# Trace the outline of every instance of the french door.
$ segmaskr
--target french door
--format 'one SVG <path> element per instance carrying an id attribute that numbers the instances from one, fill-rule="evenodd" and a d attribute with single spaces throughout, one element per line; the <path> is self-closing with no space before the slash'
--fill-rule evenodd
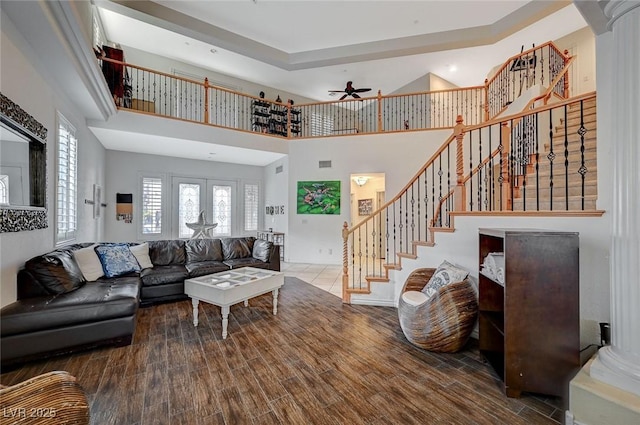
<path id="1" fill-rule="evenodd" d="M 206 223 L 218 223 L 211 233 L 214 237 L 230 236 L 238 233 L 236 216 L 237 212 L 236 203 L 236 182 L 219 180 L 172 177 L 172 236 L 176 238 L 190 238 L 194 232 L 185 224 L 196 222 L 201 211 L 204 211 Z"/>

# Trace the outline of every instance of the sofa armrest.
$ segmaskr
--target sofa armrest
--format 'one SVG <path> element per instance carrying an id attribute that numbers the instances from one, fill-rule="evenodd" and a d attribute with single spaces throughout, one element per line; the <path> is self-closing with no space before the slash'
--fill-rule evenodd
<path id="1" fill-rule="evenodd" d="M 276 271 L 280 271 L 281 268 L 280 263 L 280 246 L 278 245 L 273 244 L 271 250 L 270 249 L 269 262 L 269 269 Z"/>

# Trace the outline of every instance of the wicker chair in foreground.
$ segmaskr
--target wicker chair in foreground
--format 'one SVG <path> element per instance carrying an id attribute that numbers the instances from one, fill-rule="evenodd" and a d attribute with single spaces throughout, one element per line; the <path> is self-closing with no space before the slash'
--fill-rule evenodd
<path id="1" fill-rule="evenodd" d="M 404 300 L 402 294 L 408 291 L 422 291 L 436 269 L 428 268 L 414 270 L 408 277 L 399 300 L 398 313 L 401 327 L 407 339 L 415 345 L 428 351 L 441 352 L 455 352 L 464 347 L 475 325 L 478 312 L 477 298 L 472 283 L 468 279 L 441 287 L 436 293 L 426 300 L 420 303 Z"/>
<path id="2" fill-rule="evenodd" d="M 65 371 L 52 371 L 11 386 L 1 387 L 0 392 L 0 425 L 14 424 L 19 425 L 89 425 L 90 419 L 88 401 L 83 390 L 74 377 Z"/>

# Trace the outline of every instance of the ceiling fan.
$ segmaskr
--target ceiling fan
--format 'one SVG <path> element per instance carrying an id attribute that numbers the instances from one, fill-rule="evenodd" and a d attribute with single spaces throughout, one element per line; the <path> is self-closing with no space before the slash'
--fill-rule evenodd
<path id="1" fill-rule="evenodd" d="M 346 84 L 346 88 L 343 90 L 330 90 L 329 93 L 346 93 L 338 100 L 342 100 L 344 99 L 348 96 L 352 96 L 354 98 L 360 98 L 360 96 L 356 93 L 361 93 L 371 91 L 371 88 L 363 88 L 355 89 L 352 85 L 352 81 L 348 81 Z"/>

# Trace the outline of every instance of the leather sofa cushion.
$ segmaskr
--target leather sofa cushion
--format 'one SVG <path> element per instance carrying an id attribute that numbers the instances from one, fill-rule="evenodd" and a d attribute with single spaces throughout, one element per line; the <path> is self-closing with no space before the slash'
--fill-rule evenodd
<path id="1" fill-rule="evenodd" d="M 255 238 L 251 237 L 244 238 L 225 238 L 221 239 L 222 248 L 224 260 L 228 260 L 251 257 L 252 255 Z"/>
<path id="2" fill-rule="evenodd" d="M 145 269 L 140 273 L 140 277 L 143 286 L 151 286 L 160 285 L 178 282 L 183 282 L 189 275 L 184 265 L 168 265 L 166 266 L 156 266 L 153 268 Z"/>
<path id="3" fill-rule="evenodd" d="M 270 241 L 259 239 L 255 239 L 253 247 L 252 256 L 256 259 L 261 261 L 268 262 L 270 257 L 270 252 L 272 248 L 273 243 Z"/>
<path id="4" fill-rule="evenodd" d="M 25 269 L 33 276 L 46 292 L 53 295 L 66 293 L 78 289 L 86 282 L 82 273 L 73 256 L 73 250 L 68 248 L 63 248 L 32 258 L 25 263 Z"/>
<path id="5" fill-rule="evenodd" d="M 164 266 L 178 264 L 184 264 L 186 260 L 185 249 L 185 242 L 182 240 L 161 240 L 159 241 L 149 241 L 149 255 L 154 266 Z"/>
<path id="6" fill-rule="evenodd" d="M 230 267 L 232 269 L 236 269 L 241 267 L 245 267 L 250 266 L 248 267 L 265 268 L 269 268 L 270 263 L 261 261 L 251 257 L 247 258 L 241 258 L 237 259 L 225 260 L 223 263 Z"/>
<path id="7" fill-rule="evenodd" d="M 58 295 L 28 298 L 14 302 L 2 308 L 0 312 L 0 325 L 2 337 L 7 336 L 93 322 L 134 315 L 138 307 L 139 281 L 138 277 L 121 277 L 89 283 L 74 291 Z"/>
<path id="8" fill-rule="evenodd" d="M 218 261 L 202 261 L 200 262 L 187 263 L 185 266 L 191 278 L 197 277 L 205 275 L 224 271 L 228 271 L 230 267 L 222 262 Z"/>
<path id="9" fill-rule="evenodd" d="M 187 263 L 191 263 L 207 261 L 215 261 L 220 262 L 223 260 L 222 247 L 220 239 L 190 239 L 185 242 L 185 247 Z"/>

